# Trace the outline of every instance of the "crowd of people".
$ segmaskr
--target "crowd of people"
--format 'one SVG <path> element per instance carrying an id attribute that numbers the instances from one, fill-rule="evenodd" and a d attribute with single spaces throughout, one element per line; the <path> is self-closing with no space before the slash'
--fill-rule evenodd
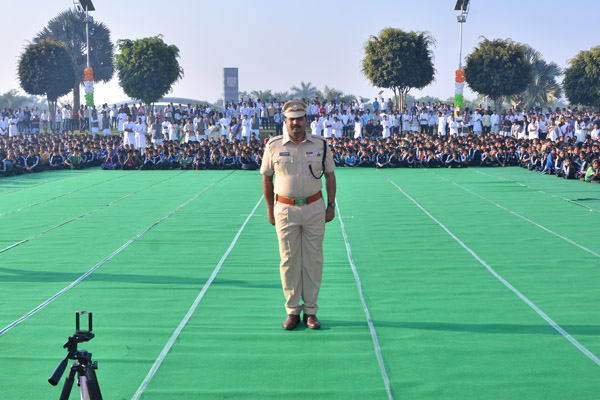
<path id="1" fill-rule="evenodd" d="M 415 103 L 399 111 L 391 100 L 377 99 L 370 104 L 325 102 L 316 99 L 307 102 L 307 116 L 312 134 L 327 137 L 338 167 L 411 168 L 462 168 L 472 166 L 497 167 L 518 166 L 542 173 L 591 182 L 600 182 L 599 161 L 600 114 L 588 110 L 566 109 L 534 109 L 527 111 L 515 109 L 500 113 L 480 107 L 456 114 L 451 105 L 440 103 Z M 146 110 L 142 105 L 103 106 L 74 113 L 68 106 L 58 111 L 52 124 L 45 111 L 40 114 L 37 110 L 3 110 L 0 122 L 0 175 L 10 175 L 54 169 L 100 166 L 104 169 L 234 169 L 255 170 L 260 167 L 265 141 L 272 135 L 282 134 L 285 128 L 281 105 L 278 101 L 265 102 L 249 100 L 227 105 L 221 110 L 214 110 L 207 105 L 170 105 L 161 109 Z M 74 114 L 83 115 L 88 114 L 89 132 L 74 134 L 87 128 L 73 118 Z M 47 118 L 47 124 L 39 125 L 33 121 L 42 117 Z"/>

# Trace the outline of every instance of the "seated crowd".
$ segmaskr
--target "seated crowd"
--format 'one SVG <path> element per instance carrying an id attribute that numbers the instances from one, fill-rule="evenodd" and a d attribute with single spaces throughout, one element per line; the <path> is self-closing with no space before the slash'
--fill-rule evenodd
<path id="1" fill-rule="evenodd" d="M 460 115 L 454 116 L 450 105 L 416 103 L 399 112 L 390 101 L 375 101 L 367 107 L 361 103 L 323 103 L 316 99 L 307 103 L 307 124 L 313 134 L 327 137 L 337 166 L 343 167 L 408 168 L 461 168 L 471 166 L 495 167 L 518 166 L 546 174 L 592 182 L 600 182 L 599 161 L 600 117 L 598 113 L 567 109 L 522 111 L 514 109 L 500 115 L 489 109 L 466 110 Z M 161 110 L 151 110 L 147 117 L 143 107 L 109 106 L 91 110 L 91 134 L 74 134 L 59 127 L 57 134 L 14 133 L 4 126 L 11 110 L 5 110 L 0 121 L 0 176 L 54 169 L 100 166 L 104 169 L 233 169 L 256 170 L 260 165 L 265 143 L 259 139 L 260 129 L 275 129 L 275 134 L 281 134 L 285 129 L 280 104 L 275 101 L 262 103 L 258 100 L 229 104 L 219 113 L 206 106 L 169 106 Z M 112 127 L 117 127 L 121 136 L 109 134 Z"/>

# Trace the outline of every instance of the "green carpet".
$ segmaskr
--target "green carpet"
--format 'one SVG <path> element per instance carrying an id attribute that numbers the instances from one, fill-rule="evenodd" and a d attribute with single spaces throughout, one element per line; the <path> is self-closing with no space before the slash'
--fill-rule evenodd
<path id="1" fill-rule="evenodd" d="M 561 180 L 516 168 L 452 170 L 337 170 L 339 210 L 379 342 L 394 399 L 600 399 L 600 366 L 576 348 L 490 272 L 395 186 L 393 181 L 491 267 L 598 358 L 600 354 L 600 290 L 599 230 L 600 186 Z M 61 346 L 74 331 L 74 311 L 93 310 L 95 339 L 79 347 L 91 351 L 99 364 L 98 379 L 105 399 L 131 399 L 262 195 L 261 178 L 257 172 L 206 171 L 202 172 L 161 171 L 141 172 L 87 170 L 54 172 L 0 180 L 0 331 L 97 266 L 87 278 L 0 336 L 0 371 L 3 399 L 58 398 L 61 390 L 46 381 L 66 352 Z M 326 225 L 324 283 L 319 301 L 322 329 L 314 332 L 302 326 L 291 333 L 280 329 L 285 315 L 279 274 L 277 240 L 262 201 L 245 227 L 214 280 L 142 395 L 142 399 L 384 399 L 388 397 L 347 253 L 339 219 Z M 77 386 L 70 398 L 79 398 Z"/>

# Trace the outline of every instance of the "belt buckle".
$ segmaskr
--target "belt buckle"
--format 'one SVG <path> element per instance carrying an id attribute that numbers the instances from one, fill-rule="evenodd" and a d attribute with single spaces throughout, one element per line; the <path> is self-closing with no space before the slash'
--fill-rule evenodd
<path id="1" fill-rule="evenodd" d="M 303 199 L 295 199 L 294 204 L 297 205 L 303 205 L 307 203 L 307 199 L 305 198 Z"/>

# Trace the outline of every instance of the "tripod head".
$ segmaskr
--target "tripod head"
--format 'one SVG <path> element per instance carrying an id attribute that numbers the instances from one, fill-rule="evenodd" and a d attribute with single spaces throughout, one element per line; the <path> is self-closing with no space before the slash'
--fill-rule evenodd
<path id="1" fill-rule="evenodd" d="M 78 361 L 82 365 L 91 365 L 92 363 L 91 359 L 92 354 L 84 350 L 78 350 L 78 344 L 86 342 L 94 338 L 95 335 L 92 331 L 92 312 L 78 311 L 76 314 L 76 329 L 74 334 L 68 338 L 67 342 L 62 346 L 68 351 L 67 355 L 58 365 L 52 375 L 48 380 L 51 385 L 56 386 L 60 380 L 66 368 L 69 359 Z M 84 330 L 80 329 L 80 315 L 84 315 L 88 314 L 88 329 Z"/>

